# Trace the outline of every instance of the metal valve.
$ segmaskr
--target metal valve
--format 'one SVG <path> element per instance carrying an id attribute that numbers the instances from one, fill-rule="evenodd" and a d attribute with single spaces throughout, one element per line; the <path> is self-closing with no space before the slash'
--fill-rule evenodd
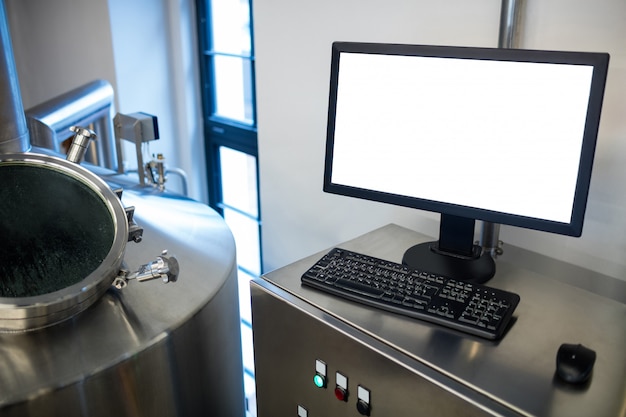
<path id="1" fill-rule="evenodd" d="M 120 271 L 120 275 L 115 278 L 112 285 L 118 289 L 121 289 L 127 286 L 129 280 L 135 279 L 139 282 L 147 281 L 160 278 L 164 283 L 175 282 L 177 281 L 179 273 L 179 264 L 177 259 L 173 256 L 167 256 L 167 250 L 163 250 L 161 255 L 151 262 L 143 265 L 136 271 L 130 274 L 125 270 Z"/>
<path id="2" fill-rule="evenodd" d="M 179 272 L 179 265 L 177 260 L 174 256 L 167 257 L 167 252 L 165 249 L 160 256 L 156 258 L 156 260 L 150 263 L 144 265 L 136 272 L 129 277 L 129 279 L 136 279 L 140 282 L 160 278 L 162 279 L 164 283 L 172 282 L 176 282 Z"/>
<path id="3" fill-rule="evenodd" d="M 89 129 L 84 128 L 76 126 L 71 126 L 70 130 L 75 133 L 71 144 L 66 157 L 66 160 L 76 163 L 80 164 L 83 159 L 91 140 L 93 139 L 95 140 L 97 136 L 95 132 Z"/>

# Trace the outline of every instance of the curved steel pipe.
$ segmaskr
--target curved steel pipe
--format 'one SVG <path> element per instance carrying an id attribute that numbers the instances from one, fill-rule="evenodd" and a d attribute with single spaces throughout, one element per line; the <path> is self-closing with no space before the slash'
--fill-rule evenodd
<path id="1" fill-rule="evenodd" d="M 63 142 L 72 136 L 71 126 L 83 126 L 88 127 L 98 135 L 99 140 L 90 147 L 91 152 L 86 154 L 85 161 L 111 169 L 115 169 L 117 164 L 113 134 L 112 111 L 114 96 L 113 86 L 107 81 L 98 79 L 85 84 L 65 93 L 30 108 L 25 111 L 28 126 L 33 146 L 49 149 L 62 154 L 68 150 L 63 148 Z"/>

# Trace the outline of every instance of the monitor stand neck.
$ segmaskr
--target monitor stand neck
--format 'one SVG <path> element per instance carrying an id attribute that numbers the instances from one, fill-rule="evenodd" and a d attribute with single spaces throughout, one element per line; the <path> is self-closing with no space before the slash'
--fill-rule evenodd
<path id="1" fill-rule="evenodd" d="M 482 247 L 473 244 L 475 220 L 463 217 L 441 214 L 440 235 L 439 241 L 422 243 L 409 248 L 404 254 L 402 263 L 413 268 L 449 277 L 461 281 L 477 283 L 484 283 L 493 277 L 495 273 L 495 262 L 488 252 L 482 253 Z"/>

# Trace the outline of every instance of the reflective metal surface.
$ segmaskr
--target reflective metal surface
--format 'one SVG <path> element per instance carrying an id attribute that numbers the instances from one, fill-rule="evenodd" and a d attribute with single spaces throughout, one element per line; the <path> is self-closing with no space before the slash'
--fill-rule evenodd
<path id="1" fill-rule="evenodd" d="M 30 143 L 29 134 L 23 110 L 21 96 L 15 63 L 13 58 L 12 45 L 7 22 L 4 2 L 0 0 L 0 128 L 0 153 L 17 152 L 24 152 L 30 150 Z"/>
<path id="2" fill-rule="evenodd" d="M 358 382 L 372 389 L 372 415 L 419 415 L 432 407 L 430 415 L 458 415 L 441 411 L 461 400 L 467 402 L 470 410 L 477 406 L 488 415 L 558 416 L 626 416 L 626 330 L 626 304 L 592 293 L 593 288 L 578 288 L 572 284 L 581 282 L 575 275 L 585 275 L 599 287 L 624 288 L 616 280 L 519 249 L 508 248 L 498 260 L 496 275 L 487 285 L 517 292 L 522 298 L 515 314 L 516 320 L 502 340 L 496 343 L 353 303 L 301 286 L 300 277 L 325 251 L 268 274 L 253 284 L 253 321 L 259 417 L 265 417 L 289 402 L 306 401 L 311 416 L 317 410 L 328 417 L 344 415 L 331 392 L 323 395 L 312 386 L 312 359 L 326 360 L 330 369 L 344 372 L 350 379 L 354 391 Z M 389 225 L 338 246 L 399 263 L 405 248 L 431 239 L 402 227 Z M 582 386 L 568 385 L 555 378 L 555 358 L 561 343 L 580 343 L 598 352 L 591 382 Z M 416 410 L 414 398 L 424 386 L 432 383 L 435 393 L 429 403 L 422 403 Z M 410 393 L 406 397 L 396 396 L 394 392 Z M 298 321 L 298 326 L 289 326 L 292 319 Z M 282 395 L 281 389 L 289 389 L 289 395 Z M 374 414 L 377 409 L 387 413 Z M 332 385 L 335 374 L 329 376 Z M 446 393 L 453 393 L 452 401 Z"/>
<path id="3" fill-rule="evenodd" d="M 0 333 L 0 416 L 146 416 L 244 416 L 243 376 L 234 241 L 231 233 L 221 217 L 205 205 L 175 195 L 137 188 L 127 178 L 93 168 L 111 187 L 123 187 L 122 205 L 136 207 L 135 220 L 145 229 L 141 244 L 128 243 L 124 260 L 129 270 L 134 271 L 167 249 L 169 254 L 175 255 L 180 267 L 177 283 L 164 285 L 157 280 L 130 284 L 122 290 L 109 289 L 92 305 L 80 314 L 53 326 L 27 332 Z"/>
<path id="4" fill-rule="evenodd" d="M 64 142 L 71 136 L 70 127 L 78 125 L 88 127 L 98 135 L 98 140 L 92 143 L 85 157 L 88 162 L 114 170 L 117 166 L 117 160 L 113 135 L 112 110 L 114 103 L 114 93 L 113 88 L 107 80 L 94 80 L 28 109 L 25 112 L 32 145 L 49 149 L 59 153 L 65 153 Z"/>
<path id="5" fill-rule="evenodd" d="M 60 222 L 71 225 L 49 248 L 54 252 L 65 240 L 88 233 L 91 241 L 107 233 L 108 226 L 114 229 L 111 249 L 93 273 L 75 284 L 36 296 L 0 298 L 0 363 L 0 415 L 4 417 L 107 416 L 149 417 L 160 416 L 207 416 L 242 417 L 244 413 L 243 373 L 234 240 L 223 219 L 205 205 L 167 193 L 137 187 L 126 177 L 94 166 L 90 169 L 107 183 L 76 165 L 40 149 L 41 154 L 24 154 L 30 147 L 8 30 L 4 2 L 0 0 L 0 162 L 11 178 L 2 178 L 0 191 L 17 184 L 2 196 L 1 204 L 20 196 L 20 202 L 7 210 L 0 225 L 9 230 L 12 217 L 22 214 L 21 206 L 35 206 L 29 217 L 37 217 L 36 208 L 55 196 L 47 194 L 50 177 L 65 178 L 80 196 L 75 204 L 58 211 L 59 222 L 49 219 L 42 223 L 53 228 Z M 44 125 L 56 133 L 59 123 L 82 124 L 86 119 L 72 120 L 85 115 L 71 93 L 67 104 L 62 97 L 43 112 Z M 82 188 L 95 188 L 94 195 L 111 215 L 72 224 L 72 220 L 80 215 L 94 216 L 98 204 L 86 207 L 80 203 L 92 193 Z M 107 130 L 110 120 L 106 105 L 104 110 L 93 109 L 98 120 L 89 123 Z M 29 269 L 38 263 L 38 250 L 19 249 L 14 255 L 30 255 L 23 264 Z M 75 253 L 81 268 L 80 243 L 54 261 L 60 266 Z M 14 240 L 5 233 L 0 233 L 3 257 Z M 139 244 L 127 244 L 124 256 L 124 275 L 117 275 L 124 251 L 123 244 L 128 238 Z M 31 236 L 45 248 L 47 231 Z M 151 278 L 160 278 L 167 282 L 181 280 L 174 285 L 162 286 Z M 28 172 L 29 180 L 11 177 L 16 171 Z M 75 161 L 82 159 L 82 149 L 78 149 L 70 158 Z M 111 189 L 125 188 L 121 201 Z M 2 284 L 16 276 L 0 273 Z M 129 280 L 147 282 L 141 285 L 126 285 Z M 110 285 L 114 278 L 121 279 L 115 287 Z M 29 229 L 27 221 L 17 228 Z M 112 150 L 100 154 L 113 157 Z M 29 175 L 32 170 L 44 175 Z M 96 232 L 84 227 L 87 222 Z"/>
<path id="6" fill-rule="evenodd" d="M 519 47 L 520 39 L 520 22 L 522 18 L 525 0 L 502 0 L 501 5 L 500 25 L 499 29 L 498 48 L 515 48 Z"/>

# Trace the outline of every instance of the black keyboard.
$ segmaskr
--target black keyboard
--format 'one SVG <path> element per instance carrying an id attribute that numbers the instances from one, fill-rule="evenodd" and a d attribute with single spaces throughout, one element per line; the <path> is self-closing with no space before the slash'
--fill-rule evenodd
<path id="1" fill-rule="evenodd" d="M 338 248 L 334 248 L 302 275 L 302 283 L 329 293 L 368 305 L 445 326 L 484 338 L 495 340 L 501 338 L 509 323 L 521 297 L 516 294 L 478 284 L 468 283 L 417 270 L 392 262 Z"/>

